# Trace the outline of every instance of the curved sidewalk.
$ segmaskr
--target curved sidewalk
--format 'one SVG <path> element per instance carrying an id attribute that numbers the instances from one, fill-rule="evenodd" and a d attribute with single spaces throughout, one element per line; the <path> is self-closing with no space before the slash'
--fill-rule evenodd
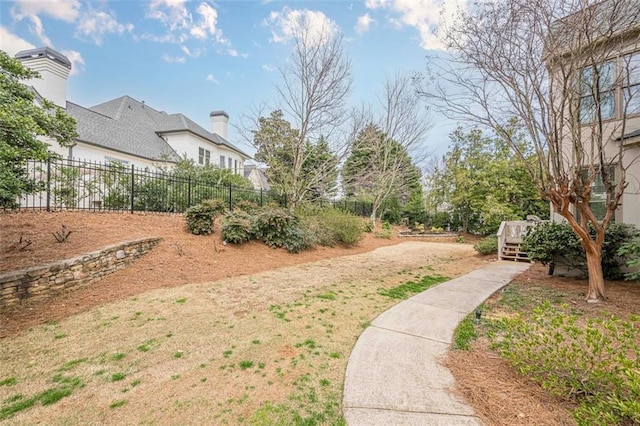
<path id="1" fill-rule="evenodd" d="M 475 416 L 472 408 L 450 393 L 455 383 L 450 371 L 437 362 L 449 349 L 455 328 L 464 317 L 495 292 L 510 282 L 514 277 L 528 269 L 531 264 L 499 261 L 460 277 L 438 285 L 398 304 L 377 317 L 359 338 L 352 352 L 347 366 L 344 389 L 344 416 L 349 426 L 376 425 L 481 425 L 480 420 Z"/>

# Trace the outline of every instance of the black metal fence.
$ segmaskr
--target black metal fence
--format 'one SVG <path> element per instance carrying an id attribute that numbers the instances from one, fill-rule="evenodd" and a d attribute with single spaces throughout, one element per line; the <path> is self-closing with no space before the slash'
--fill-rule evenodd
<path id="1" fill-rule="evenodd" d="M 200 180 L 166 171 L 141 169 L 115 162 L 107 164 L 77 160 L 57 160 L 53 159 L 46 162 L 28 161 L 26 165 L 29 177 L 40 183 L 42 191 L 24 196 L 18 201 L 20 209 L 62 210 L 131 211 L 182 213 L 189 207 L 208 199 L 222 199 L 231 211 L 237 201 L 245 200 L 253 202 L 260 206 L 277 200 L 272 199 L 268 191 L 242 188 Z M 329 206 L 346 210 L 361 216 L 371 216 L 371 203 L 348 200 L 318 200 L 313 203 L 320 206 Z"/>

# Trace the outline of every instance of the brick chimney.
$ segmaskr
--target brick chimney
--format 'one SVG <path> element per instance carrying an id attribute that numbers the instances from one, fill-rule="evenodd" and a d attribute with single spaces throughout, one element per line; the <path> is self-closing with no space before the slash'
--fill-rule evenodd
<path id="1" fill-rule="evenodd" d="M 212 133 L 216 133 L 217 134 L 226 140 L 228 139 L 228 129 L 229 115 L 225 111 L 219 110 L 221 111 L 214 111 L 210 113 L 210 117 L 212 129 Z"/>
<path id="2" fill-rule="evenodd" d="M 71 63 L 68 58 L 56 51 L 48 47 L 27 50 L 18 52 L 15 56 L 25 66 L 35 71 L 39 72 L 41 79 L 33 79 L 28 82 L 42 97 L 49 100 L 62 108 L 66 108 L 67 83 L 67 79 L 71 70 Z"/>

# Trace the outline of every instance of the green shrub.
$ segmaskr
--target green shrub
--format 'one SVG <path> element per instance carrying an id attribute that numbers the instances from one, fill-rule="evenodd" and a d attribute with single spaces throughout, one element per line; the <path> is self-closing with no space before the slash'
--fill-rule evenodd
<path id="1" fill-rule="evenodd" d="M 272 207 L 268 207 L 263 209 L 256 217 L 254 231 L 257 236 L 263 239 L 264 242 L 271 247 L 283 247 L 292 253 L 297 253 L 311 246 L 312 239 L 308 232 L 304 229 L 296 218 L 281 208 Z"/>
<path id="2" fill-rule="evenodd" d="M 235 244 L 241 244 L 255 238 L 254 229 L 254 218 L 248 213 L 239 209 L 238 211 L 227 213 L 223 218 L 221 230 L 221 234 L 223 241 L 229 242 Z"/>
<path id="3" fill-rule="evenodd" d="M 214 200 L 206 200 L 199 204 L 191 207 L 185 212 L 186 226 L 191 233 L 197 235 L 207 235 L 213 233 L 214 222 L 215 218 L 225 211 L 225 206 L 224 202 L 215 198 Z"/>
<path id="4" fill-rule="evenodd" d="M 255 214 L 259 209 L 260 207 L 254 202 L 247 200 L 240 200 L 234 203 L 234 211 L 238 210 L 244 212 L 251 214 Z"/>
<path id="5" fill-rule="evenodd" d="M 625 273 L 625 280 L 638 281 L 640 280 L 640 238 L 637 238 L 632 241 L 624 244 L 619 248 L 617 254 L 621 257 L 625 259 L 625 263 L 627 267 L 631 269 L 630 271 Z"/>
<path id="6" fill-rule="evenodd" d="M 550 264 L 565 265 L 582 271 L 587 275 L 587 268 L 585 254 L 577 236 L 568 224 L 550 223 L 545 223 L 530 229 L 528 235 L 524 237 L 522 247 L 532 260 L 540 262 L 544 265 Z M 619 224 L 610 224 L 605 233 L 605 239 L 602 250 L 602 266 L 605 279 L 619 279 L 622 275 L 620 268 L 624 261 L 618 255 L 619 250 L 624 244 L 632 241 L 638 235 L 638 231 L 633 225 Z M 591 236 L 596 233 L 591 229 Z"/>
<path id="7" fill-rule="evenodd" d="M 517 317 L 502 320 L 503 331 L 493 338 L 501 354 L 523 374 L 533 378 L 553 394 L 581 404 L 574 413 L 574 417 L 580 425 L 605 424 L 640 424 L 640 345 L 637 331 L 640 324 L 640 316 L 633 316 L 624 321 L 613 316 L 581 321 L 579 316 L 570 312 L 566 306 L 559 309 L 546 302 L 534 309 L 529 318 Z"/>
<path id="8" fill-rule="evenodd" d="M 376 238 L 380 238 L 391 239 L 393 236 L 393 229 L 391 224 L 390 223 L 385 221 L 382 225 L 382 230 L 375 233 Z"/>
<path id="9" fill-rule="evenodd" d="M 307 216 L 304 221 L 308 229 L 313 232 L 315 241 L 320 245 L 332 247 L 340 243 L 351 245 L 360 241 L 363 237 L 363 232 L 362 219 L 349 212 L 332 208 L 325 208 L 314 211 L 312 216 Z"/>
<path id="10" fill-rule="evenodd" d="M 363 227 L 364 232 L 369 233 L 370 233 L 373 231 L 374 227 L 373 223 L 369 220 L 368 220 L 364 222 Z"/>
<path id="11" fill-rule="evenodd" d="M 473 246 L 474 250 L 483 255 L 487 255 L 494 254 L 498 252 L 498 241 L 497 236 L 491 235 L 484 238 L 478 242 Z"/>

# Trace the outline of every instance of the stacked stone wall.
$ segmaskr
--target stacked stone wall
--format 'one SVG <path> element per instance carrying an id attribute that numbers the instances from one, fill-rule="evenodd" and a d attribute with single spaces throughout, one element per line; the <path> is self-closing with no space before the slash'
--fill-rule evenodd
<path id="1" fill-rule="evenodd" d="M 122 243 L 104 248 L 97 251 L 73 258 L 54 262 L 46 265 L 8 272 L 0 273 L 0 308 L 40 299 L 65 291 L 87 285 L 98 280 L 102 277 L 125 267 L 149 251 L 160 242 L 162 238 L 147 238 Z"/>

